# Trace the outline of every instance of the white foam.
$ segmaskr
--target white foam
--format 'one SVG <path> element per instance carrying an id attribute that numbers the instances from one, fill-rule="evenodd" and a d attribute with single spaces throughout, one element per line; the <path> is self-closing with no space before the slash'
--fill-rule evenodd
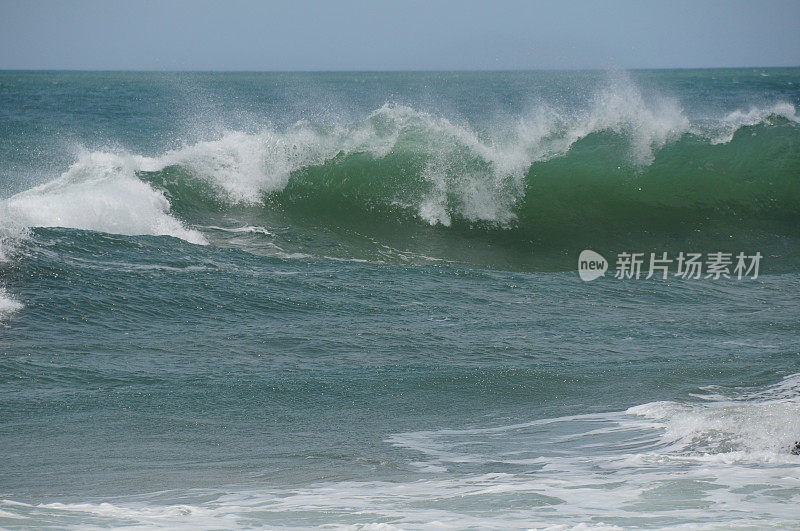
<path id="1" fill-rule="evenodd" d="M 75 163 L 57 179 L 10 197 L 0 205 L 0 219 L 4 226 L 45 227 L 59 227 L 89 230 L 126 235 L 168 235 L 196 244 L 207 244 L 201 233 L 187 228 L 170 214 L 170 206 L 163 194 L 137 178 L 134 172 L 138 166 L 136 159 L 122 155 L 100 152 L 82 153 Z"/>
<path id="2" fill-rule="evenodd" d="M 61 527 L 71 528 L 136 526 L 142 528 L 206 529 L 267 527 L 272 528 L 305 528 L 322 526 L 337 529 L 405 529 L 422 527 L 436 529 L 471 528 L 487 529 L 508 528 L 564 529 L 563 525 L 552 525 L 553 517 L 535 516 L 519 511 L 489 511 L 478 509 L 467 513 L 438 507 L 441 502 L 462 502 L 474 498 L 479 505 L 485 495 L 493 495 L 484 488 L 484 483 L 512 478 L 508 475 L 491 474 L 460 481 L 427 481 L 410 484 L 401 483 L 348 481 L 335 484 L 322 484 L 307 488 L 219 493 L 216 499 L 196 504 L 150 505 L 139 502 L 60 503 L 28 504 L 7 500 L 0 500 L 8 515 L 0 515 L 12 521 L 28 517 L 25 525 L 57 521 Z M 619 529 L 603 522 L 577 523 L 579 529 Z M 526 489 L 516 487 L 504 492 L 525 494 Z"/>
<path id="3" fill-rule="evenodd" d="M 729 527 L 776 528 L 796 526 L 797 504 L 800 500 L 800 457 L 790 455 L 782 441 L 796 435 L 800 386 L 800 375 L 794 375 L 766 388 L 743 390 L 708 388 L 697 400 L 647 403 L 619 412 L 583 414 L 486 427 L 429 430 L 394 434 L 386 441 L 402 450 L 408 475 L 390 480 L 349 480 L 239 491 L 155 493 L 148 504 L 144 495 L 92 503 L 47 503 L 32 505 L 0 499 L 0 525 L 21 518 L 34 527 L 38 521 L 69 527 L 138 525 L 143 527 L 212 528 L 319 526 L 349 529 L 396 528 L 471 528 L 612 529 L 632 527 L 694 529 Z M 718 445 L 717 436 L 728 442 Z"/>
<path id="4" fill-rule="evenodd" d="M 93 502 L 28 504 L 0 499 L 0 525 L 56 523 L 61 527 L 111 527 L 126 526 L 211 529 L 216 528 L 319 526 L 344 529 L 443 528 L 613 529 L 635 527 L 689 529 L 795 527 L 800 496 L 800 457 L 790 455 L 783 441 L 797 436 L 800 375 L 794 375 L 766 388 L 741 390 L 708 388 L 694 400 L 647 403 L 619 412 L 574 415 L 499 426 L 430 430 L 394 434 L 387 441 L 402 450 L 409 474 L 389 480 L 348 480 L 252 490 L 186 491 L 145 495 Z"/>
<path id="5" fill-rule="evenodd" d="M 0 285 L 0 320 L 23 308 L 22 304 L 8 294 L 6 290 Z"/>
<path id="6" fill-rule="evenodd" d="M 240 233 L 259 234 L 269 236 L 273 234 L 267 229 L 263 227 L 259 226 L 254 226 L 246 225 L 248 226 L 236 227 L 206 226 L 202 228 L 216 230 L 224 232 L 236 233 Z"/>
<path id="7" fill-rule="evenodd" d="M 743 127 L 752 126 L 764 123 L 769 123 L 773 116 L 780 117 L 795 123 L 800 123 L 800 118 L 793 103 L 785 102 L 779 102 L 771 105 L 761 106 L 752 106 L 746 111 L 739 109 L 732 111 L 720 119 L 713 120 L 708 123 L 699 123 L 692 127 L 693 133 L 709 138 L 714 145 L 727 143 L 731 141 L 737 131 Z"/>
<path id="8" fill-rule="evenodd" d="M 21 239 L 27 237 L 27 229 L 19 224 L 7 221 L 6 223 L 0 223 L 0 262 L 5 262 L 11 259 L 16 251 L 16 243 Z M 0 283 L 0 322 L 12 314 L 18 311 L 24 307 L 19 301 L 8 293 L 2 283 Z"/>
<path id="9" fill-rule="evenodd" d="M 562 417 L 504 426 L 458 430 L 438 430 L 395 434 L 387 442 L 416 453 L 412 466 L 439 478 L 443 467 L 455 478 L 464 476 L 455 472 L 500 464 L 520 470 L 493 481 L 486 476 L 465 476 L 484 481 L 484 493 L 522 492 L 537 493 L 560 501 L 552 508 L 551 521 L 564 517 L 576 522 L 590 516 L 603 520 L 630 520 L 631 525 L 651 519 L 663 525 L 703 528 L 721 523 L 761 527 L 786 525 L 794 520 L 800 495 L 800 457 L 789 454 L 791 444 L 800 438 L 800 375 L 793 375 L 778 383 L 761 389 L 738 391 L 711 388 L 696 401 L 647 403 L 619 412 Z M 470 495 L 463 485 L 441 486 L 461 496 Z M 531 510 L 532 522 L 538 512 Z"/>
<path id="10" fill-rule="evenodd" d="M 794 375 L 767 389 L 736 395 L 704 395 L 705 402 L 695 403 L 661 402 L 649 403 L 631 408 L 626 412 L 653 421 L 653 425 L 664 430 L 663 440 L 670 445 L 671 452 L 684 456 L 720 459 L 727 461 L 784 461 L 787 457 L 787 450 L 800 436 L 800 375 Z"/>

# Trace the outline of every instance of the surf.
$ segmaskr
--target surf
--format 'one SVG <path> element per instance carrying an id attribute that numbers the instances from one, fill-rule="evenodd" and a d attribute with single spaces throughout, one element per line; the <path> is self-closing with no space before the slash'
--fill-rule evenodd
<path id="1" fill-rule="evenodd" d="M 256 132 L 230 131 L 213 140 L 202 140 L 152 156 L 122 151 L 80 150 L 74 163 L 58 178 L 12 196 L 0 202 L 0 224 L 6 227 L 61 227 L 134 236 L 170 236 L 195 244 L 239 244 L 223 233 L 255 225 L 265 229 L 259 236 L 285 256 L 331 256 L 327 250 L 341 241 L 339 259 L 376 259 L 382 245 L 395 251 L 482 266 L 530 269 L 567 268 L 566 258 L 586 247 L 609 253 L 626 250 L 678 251 L 760 250 L 773 253 L 782 271 L 797 265 L 785 245 L 800 239 L 800 198 L 795 168 L 800 167 L 800 119 L 792 102 L 781 101 L 691 121 L 676 98 L 647 95 L 625 73 L 614 73 L 580 108 L 541 103 L 528 113 L 481 125 L 388 102 L 360 121 L 336 124 L 300 121 L 281 129 L 272 127 Z M 308 247 L 291 243 L 306 239 Z M 533 262 L 520 256 L 537 255 Z"/>
<path id="2" fill-rule="evenodd" d="M 757 526 L 789 526 L 796 520 L 794 506 L 786 501 L 797 488 L 795 471 L 800 459 L 787 450 L 800 428 L 800 375 L 794 374 L 761 388 L 709 386 L 684 400 L 645 403 L 620 411 L 561 416 L 511 424 L 412 431 L 391 434 L 385 439 L 411 472 L 401 481 L 347 479 L 285 487 L 190 489 L 165 491 L 78 502 L 27 503 L 8 499 L 0 500 L 0 518 L 12 524 L 34 524 L 51 518 L 100 526 L 141 525 L 247 528 L 255 522 L 276 525 L 325 522 L 356 527 L 387 526 L 387 520 L 402 528 L 437 522 L 448 527 L 490 527 L 563 526 L 590 519 L 595 527 L 615 529 L 637 525 L 717 527 L 721 521 Z M 513 509 L 485 514 L 481 508 L 500 503 Z M 771 511 L 758 510 L 767 503 Z M 751 515 L 743 522 L 742 511 Z"/>

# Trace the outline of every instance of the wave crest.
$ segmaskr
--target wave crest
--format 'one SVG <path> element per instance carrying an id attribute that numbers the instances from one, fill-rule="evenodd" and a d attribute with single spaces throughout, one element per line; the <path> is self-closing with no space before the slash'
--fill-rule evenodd
<path id="1" fill-rule="evenodd" d="M 5 201 L 0 208 L 0 219 L 4 219 L 4 225 L 12 224 L 28 227 L 62 227 L 129 235 L 169 235 L 197 244 L 207 243 L 203 235 L 197 231 L 188 229 L 179 221 L 170 215 L 170 204 L 163 194 L 137 178 L 135 174 L 136 160 L 126 156 L 100 152 L 80 154 L 78 161 L 57 179 L 15 195 Z"/>
<path id="2" fill-rule="evenodd" d="M 793 104 L 781 103 L 735 111 L 713 121 L 691 123 L 676 100 L 661 96 L 646 96 L 625 73 L 613 73 L 584 109 L 563 109 L 543 103 L 527 115 L 483 126 L 461 122 L 388 102 L 359 122 L 332 127 L 298 122 L 282 130 L 265 129 L 258 133 L 230 132 L 215 140 L 199 142 L 152 157 L 126 153 L 99 151 L 79 153 L 76 162 L 58 179 L 15 195 L 0 203 L 0 226 L 65 227 L 131 235 L 168 235 L 205 245 L 208 236 L 186 225 L 189 218 L 201 226 L 220 224 L 211 214 L 237 207 L 293 211 L 295 218 L 313 215 L 324 221 L 325 215 L 373 217 L 397 210 L 427 225 L 482 227 L 493 229 L 519 228 L 528 243 L 581 235 L 611 223 L 626 231 L 640 231 L 643 225 L 666 226 L 666 220 L 653 216 L 680 214 L 679 230 L 697 228 L 689 224 L 715 220 L 735 208 L 738 217 L 750 214 L 786 222 L 799 214 L 792 204 L 791 179 L 785 170 L 794 164 L 799 119 Z M 722 145 L 742 141 L 739 152 L 754 155 L 742 162 L 731 162 Z M 745 128 L 763 127 L 770 137 L 748 138 L 735 134 Z M 755 171 L 764 174 L 768 187 L 751 181 Z M 769 167 L 764 159 L 776 154 L 784 159 Z M 245 224 L 268 224 L 263 219 L 244 220 Z M 629 215 L 619 207 L 624 198 Z M 789 147 L 777 152 L 779 142 Z"/>

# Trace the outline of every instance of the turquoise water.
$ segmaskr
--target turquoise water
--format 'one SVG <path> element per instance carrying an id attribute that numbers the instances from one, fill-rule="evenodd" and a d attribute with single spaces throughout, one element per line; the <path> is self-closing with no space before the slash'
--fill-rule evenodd
<path id="1" fill-rule="evenodd" d="M 610 72 L 248 74 L 0 72 L 0 527 L 364 527 L 522 528 L 563 526 L 795 528 L 800 497 L 800 458 L 789 451 L 800 435 L 800 116 L 800 69 Z M 586 248 L 610 258 L 621 252 L 759 252 L 764 256 L 756 279 L 615 279 L 612 273 L 588 283 L 578 278 L 577 257 Z"/>

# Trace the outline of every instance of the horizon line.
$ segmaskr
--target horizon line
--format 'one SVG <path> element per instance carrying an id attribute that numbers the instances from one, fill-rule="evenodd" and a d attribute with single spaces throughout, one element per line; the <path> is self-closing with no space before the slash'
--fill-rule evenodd
<path id="1" fill-rule="evenodd" d="M 134 69 L 66 68 L 0 68 L 0 72 L 64 72 L 131 73 L 297 73 L 306 73 L 310 74 L 319 73 L 492 73 L 533 72 L 563 72 L 567 71 L 582 72 L 602 72 L 619 69 L 627 71 L 661 71 L 684 70 L 728 70 L 800 68 L 800 65 L 778 65 L 762 66 L 746 65 L 743 66 L 670 67 L 616 67 L 566 68 L 474 69 L 365 69 L 361 70 L 355 69 L 346 70 L 310 69 L 290 70 L 276 69 L 272 70 L 268 69 Z"/>

